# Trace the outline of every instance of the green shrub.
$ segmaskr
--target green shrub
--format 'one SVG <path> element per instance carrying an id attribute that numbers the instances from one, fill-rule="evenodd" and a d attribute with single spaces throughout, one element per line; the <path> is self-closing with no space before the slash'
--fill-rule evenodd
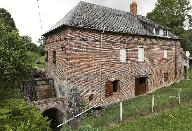
<path id="1" fill-rule="evenodd" d="M 27 104 L 24 100 L 20 99 L 10 99 L 6 100 L 2 100 L 0 103 L 0 130 L 5 130 L 3 131 L 9 130 L 28 131 L 50 131 L 49 122 L 47 122 L 47 118 L 43 118 L 43 117 L 39 111 L 36 108 L 31 105 Z"/>

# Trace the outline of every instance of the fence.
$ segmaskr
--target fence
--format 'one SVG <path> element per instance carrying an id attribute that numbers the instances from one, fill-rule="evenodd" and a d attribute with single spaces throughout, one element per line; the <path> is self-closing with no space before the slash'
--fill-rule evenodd
<path id="1" fill-rule="evenodd" d="M 136 119 L 140 117 L 149 115 L 153 113 L 160 112 L 182 105 L 186 103 L 188 103 L 192 102 L 192 89 L 188 86 L 183 86 L 181 81 L 180 85 L 179 83 L 175 84 L 170 87 L 165 87 L 153 93 L 138 97 L 125 101 L 116 103 L 107 107 L 103 108 L 99 116 L 95 116 L 89 111 L 93 109 L 91 108 L 76 116 L 68 121 L 64 122 L 65 123 L 66 123 L 74 119 L 79 119 L 79 116 L 82 115 L 85 117 L 81 118 L 81 123 L 79 124 L 83 125 L 88 124 L 93 126 L 93 128 L 100 128 L 104 127 L 111 126 L 117 123 L 122 122 L 125 120 L 127 121 L 131 121 Z"/>

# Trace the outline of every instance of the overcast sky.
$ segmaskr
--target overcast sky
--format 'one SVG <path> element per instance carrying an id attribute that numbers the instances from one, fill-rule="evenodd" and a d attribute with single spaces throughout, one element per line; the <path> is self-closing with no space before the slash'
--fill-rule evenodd
<path id="1" fill-rule="evenodd" d="M 32 37 L 34 43 L 35 42 L 40 38 L 40 37 L 42 33 L 40 26 L 40 22 L 38 12 L 39 12 L 37 6 L 37 0 L 0 0 L 0 8 L 4 8 L 10 12 L 15 21 L 16 25 L 19 30 L 21 35 L 27 35 Z M 59 20 L 79 2 L 81 1 L 79 0 L 39 0 L 40 11 L 42 19 L 43 32 L 45 32 Z M 84 1 L 101 5 L 109 7 L 120 10 L 129 11 L 129 6 L 132 0 L 82 0 Z M 150 12 L 155 6 L 155 4 L 157 0 L 137 0 L 138 6 L 138 14 L 143 15 L 145 16 L 147 12 Z M 192 0 L 190 0 L 191 2 L 192 4 Z"/>

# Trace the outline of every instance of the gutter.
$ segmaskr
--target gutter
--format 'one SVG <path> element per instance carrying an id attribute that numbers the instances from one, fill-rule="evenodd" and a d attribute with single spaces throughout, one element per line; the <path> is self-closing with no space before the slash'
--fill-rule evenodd
<path id="1" fill-rule="evenodd" d="M 140 36 L 146 37 L 157 38 L 165 39 L 176 40 L 181 40 L 181 38 L 178 38 L 164 37 L 152 35 L 142 34 L 136 34 L 121 32 L 109 31 L 105 30 L 105 32 L 114 33 L 122 34 L 125 35 Z M 99 31 L 103 32 L 103 30 L 90 28 L 83 27 L 73 26 L 64 25 L 60 26 L 54 29 L 43 34 L 41 35 L 45 37 L 49 35 L 49 34 L 56 33 L 59 29 L 60 31 L 62 27 L 65 27 L 78 28 L 92 30 Z"/>

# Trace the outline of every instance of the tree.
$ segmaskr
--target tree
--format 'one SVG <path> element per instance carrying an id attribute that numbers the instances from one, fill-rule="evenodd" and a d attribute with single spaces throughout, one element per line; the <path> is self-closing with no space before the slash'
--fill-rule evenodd
<path id="1" fill-rule="evenodd" d="M 6 10 L 4 8 L 0 8 L 0 19 L 4 21 L 4 22 L 7 26 L 7 30 L 16 30 L 15 22 L 14 22 L 13 18 L 12 18 L 10 13 Z"/>
<path id="2" fill-rule="evenodd" d="M 27 50 L 25 46 L 25 43 L 19 35 L 19 32 L 16 30 L 10 30 L 9 25 L 5 24 L 4 20 L 0 19 L 0 63 L 0 83 L 1 87 L 7 87 L 18 86 L 20 81 L 26 77 L 30 73 L 31 67 L 30 59 L 27 54 Z"/>
<path id="3" fill-rule="evenodd" d="M 189 33 L 188 31 L 186 32 L 185 30 L 188 25 L 188 28 L 192 27 L 192 17 L 189 13 L 192 8 L 190 5 L 190 4 L 189 0 L 158 0 L 156 4 L 156 5 L 155 9 L 147 14 L 147 17 L 153 21 L 163 26 L 168 27 L 170 28 L 172 32 L 182 38 L 182 47 L 185 49 L 187 49 L 189 44 L 189 39 L 186 39 L 188 35 L 187 33 Z"/>
<path id="4" fill-rule="evenodd" d="M 48 120 L 48 118 L 44 118 L 41 114 L 38 109 L 28 103 L 27 103 L 22 99 L 8 99 L 6 100 L 1 100 L 0 103 L 0 130 L 3 131 L 51 131 L 50 126 L 49 128 L 50 123 Z"/>
<path id="5" fill-rule="evenodd" d="M 35 53 L 39 53 L 39 48 L 36 44 L 32 43 L 32 38 L 29 36 L 22 36 L 22 39 L 25 43 L 25 45 L 28 51 Z"/>
<path id="6" fill-rule="evenodd" d="M 39 52 L 41 56 L 45 55 L 45 51 L 44 47 L 43 40 L 41 37 L 40 40 L 39 38 L 37 42 L 41 45 L 39 45 Z"/>

